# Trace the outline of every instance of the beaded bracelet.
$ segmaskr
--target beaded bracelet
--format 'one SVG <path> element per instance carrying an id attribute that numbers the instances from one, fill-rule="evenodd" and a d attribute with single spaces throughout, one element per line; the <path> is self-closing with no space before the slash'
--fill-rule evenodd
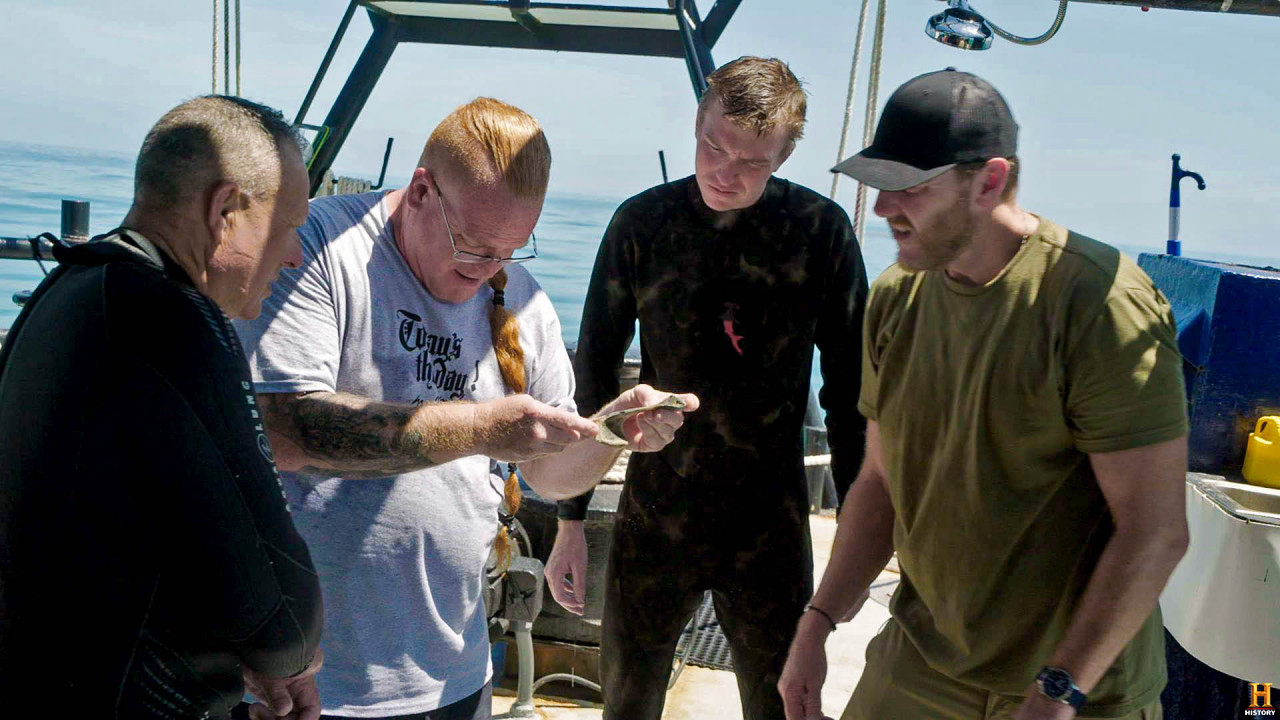
<path id="1" fill-rule="evenodd" d="M 803 612 L 807 612 L 811 610 L 815 611 L 822 615 L 830 624 L 832 632 L 836 631 L 837 627 L 837 624 L 830 614 L 815 605 L 811 601 L 804 606 Z"/>

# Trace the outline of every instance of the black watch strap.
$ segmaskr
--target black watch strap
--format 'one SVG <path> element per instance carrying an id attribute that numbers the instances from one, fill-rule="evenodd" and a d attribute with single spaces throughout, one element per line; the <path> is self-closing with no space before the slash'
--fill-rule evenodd
<path id="1" fill-rule="evenodd" d="M 1069 705 L 1078 712 L 1087 703 L 1087 696 L 1078 688 L 1069 672 L 1062 668 L 1047 666 L 1041 670 L 1036 679 L 1037 685 L 1042 695 L 1053 701 Z"/>

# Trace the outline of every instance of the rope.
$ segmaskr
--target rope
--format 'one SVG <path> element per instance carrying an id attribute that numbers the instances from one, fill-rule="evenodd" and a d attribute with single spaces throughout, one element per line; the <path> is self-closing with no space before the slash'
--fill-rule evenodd
<path id="1" fill-rule="evenodd" d="M 848 135 L 852 120 L 854 103 L 856 91 L 856 80 L 858 75 L 864 37 L 864 32 L 870 0 L 863 0 L 857 31 L 848 87 L 844 118 L 838 150 L 836 157 L 836 163 L 841 162 L 845 157 Z M 834 173 L 830 195 L 831 200 L 836 200 L 839 183 L 842 173 Z"/>
<path id="2" fill-rule="evenodd" d="M 219 0 L 213 0 L 212 37 L 212 46 L 211 69 L 212 76 L 211 83 L 211 94 L 216 94 L 217 90 L 217 63 L 218 41 L 218 10 Z"/>
<path id="3" fill-rule="evenodd" d="M 878 94 L 886 17 L 887 13 L 887 0 L 878 0 L 878 17 L 873 42 L 868 92 L 864 122 L 863 147 L 869 146 L 873 140 L 878 100 Z M 866 220 L 866 203 L 867 187 L 860 182 L 855 206 L 854 223 L 856 237 L 863 237 Z"/>
<path id="4" fill-rule="evenodd" d="M 237 96 L 241 96 L 241 23 L 240 0 L 235 0 L 235 38 L 236 78 L 235 87 Z"/>
<path id="5" fill-rule="evenodd" d="M 230 8 L 231 0 L 223 0 L 224 20 L 223 28 L 224 38 L 224 60 L 223 64 L 224 94 L 230 95 L 230 46 L 231 42 L 230 35 Z"/>

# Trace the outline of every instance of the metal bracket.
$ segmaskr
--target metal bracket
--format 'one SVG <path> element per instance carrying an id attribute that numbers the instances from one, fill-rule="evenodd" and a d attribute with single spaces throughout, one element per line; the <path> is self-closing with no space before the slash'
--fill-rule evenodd
<path id="1" fill-rule="evenodd" d="M 508 4 L 510 12 L 513 18 L 519 25 L 527 30 L 533 35 L 541 37 L 542 33 L 542 24 L 530 11 L 530 0 L 508 0 Z"/>

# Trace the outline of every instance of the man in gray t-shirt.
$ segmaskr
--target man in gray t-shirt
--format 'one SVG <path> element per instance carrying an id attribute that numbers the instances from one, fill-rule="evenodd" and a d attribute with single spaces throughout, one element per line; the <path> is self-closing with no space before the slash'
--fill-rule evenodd
<path id="1" fill-rule="evenodd" d="M 509 105 L 482 98 L 457 109 L 433 131 L 409 185 L 401 190 L 317 199 L 302 230 L 303 267 L 282 274 L 258 321 L 238 324 L 272 443 L 296 524 L 311 548 L 326 600 L 325 662 L 318 681 L 327 717 L 489 718 L 489 646 L 481 594 L 487 558 L 499 532 L 499 512 L 513 492 L 498 461 L 521 462 L 523 476 L 539 493 L 552 498 L 570 497 L 596 484 L 619 450 L 593 441 L 597 426 L 575 414 L 573 374 L 551 302 L 530 274 L 515 262 L 537 254 L 530 235 L 541 209 L 551 159 L 545 139 L 533 118 Z M 631 450 L 654 451 L 668 443 L 683 419 L 680 412 L 664 410 L 638 415 L 626 427 Z M 612 402 L 602 412 L 649 404 L 666 396 L 643 385 Z M 689 409 L 697 409 L 697 398 L 683 395 Z"/>

